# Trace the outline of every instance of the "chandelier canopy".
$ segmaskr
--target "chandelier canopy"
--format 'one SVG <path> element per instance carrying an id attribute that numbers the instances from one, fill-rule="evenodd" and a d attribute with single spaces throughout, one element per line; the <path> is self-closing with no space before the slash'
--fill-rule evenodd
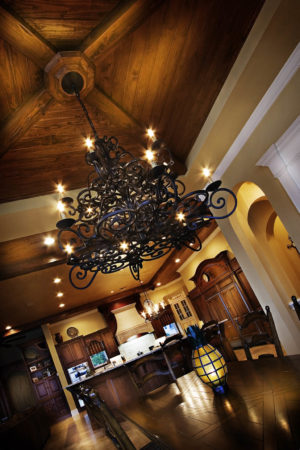
<path id="1" fill-rule="evenodd" d="M 58 241 L 60 248 L 68 253 L 68 264 L 72 266 L 69 274 L 70 282 L 75 288 L 84 289 L 90 286 L 98 273 L 109 274 L 129 267 L 132 275 L 136 280 L 140 280 L 140 270 L 145 262 L 163 257 L 173 249 L 180 249 L 184 246 L 196 251 L 201 250 L 201 242 L 197 234 L 198 229 L 208 225 L 214 219 L 223 219 L 231 215 L 236 210 L 237 198 L 231 190 L 221 187 L 221 181 L 215 181 L 203 189 L 185 193 L 185 186 L 172 171 L 173 160 L 169 151 L 161 141 L 153 139 L 151 150 L 147 150 L 148 160 L 135 157 L 121 147 L 115 137 L 99 137 L 75 86 L 73 91 L 81 105 L 94 134 L 94 142 L 90 141 L 91 148 L 86 154 L 86 163 L 93 168 L 88 178 L 87 187 L 78 193 L 76 205 L 72 197 L 65 197 L 60 200 L 64 210 L 63 218 L 57 223 L 58 232 Z M 233 199 L 228 210 L 228 196 Z"/>

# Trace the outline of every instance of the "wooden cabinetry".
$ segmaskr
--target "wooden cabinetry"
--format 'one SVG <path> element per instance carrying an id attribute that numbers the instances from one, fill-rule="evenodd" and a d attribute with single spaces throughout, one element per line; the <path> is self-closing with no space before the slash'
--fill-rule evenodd
<path id="1" fill-rule="evenodd" d="M 170 305 L 167 305 L 164 312 L 162 314 L 159 318 L 155 319 L 152 320 L 151 323 L 153 327 L 155 336 L 157 338 L 164 336 L 165 336 L 165 332 L 164 331 L 163 326 L 168 325 L 174 322 L 176 322 Z"/>
<path id="2" fill-rule="evenodd" d="M 67 369 L 74 366 L 79 364 L 85 361 L 87 361 L 88 357 L 85 346 L 84 342 L 83 337 L 78 337 L 58 345 L 56 347 L 57 352 L 64 369 Z"/>
<path id="3" fill-rule="evenodd" d="M 85 336 L 81 336 L 62 343 L 57 345 L 56 349 L 63 367 L 67 376 L 68 376 L 67 368 L 68 369 L 75 366 L 83 362 L 88 362 L 92 369 L 89 357 L 91 353 L 89 350 L 89 346 L 92 341 L 97 341 L 106 352 L 109 358 L 113 357 L 119 353 L 112 331 L 108 328 L 105 329 L 95 332 Z"/>
<path id="4" fill-rule="evenodd" d="M 236 259 L 229 260 L 226 250 L 215 257 L 215 258 L 204 261 L 199 265 L 192 280 L 196 283 L 196 287 L 189 295 L 200 319 L 207 322 L 211 320 L 216 320 L 225 324 L 225 332 L 228 339 L 232 340 L 239 339 L 238 323 L 242 323 L 244 317 L 248 312 L 259 309 L 260 305 L 245 276 Z"/>
<path id="5" fill-rule="evenodd" d="M 46 343 L 43 339 L 38 341 L 32 342 L 23 347 L 23 355 L 31 381 L 32 382 L 38 403 L 42 405 L 47 415 L 51 422 L 55 421 L 70 414 L 70 411 L 67 403 L 49 351 Z"/>
<path id="6" fill-rule="evenodd" d="M 100 343 L 103 348 L 106 352 L 109 358 L 115 356 L 119 353 L 117 345 L 115 341 L 114 336 L 112 332 L 109 328 L 105 328 L 107 329 L 104 329 L 88 335 L 84 337 L 85 346 L 89 356 L 91 353 L 89 350 L 90 343 L 93 341 L 96 341 Z"/>

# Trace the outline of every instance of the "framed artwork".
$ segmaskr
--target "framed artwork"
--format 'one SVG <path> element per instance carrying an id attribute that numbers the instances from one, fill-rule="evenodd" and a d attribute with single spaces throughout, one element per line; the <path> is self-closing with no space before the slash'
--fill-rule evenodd
<path id="1" fill-rule="evenodd" d="M 29 368 L 31 372 L 35 372 L 37 369 L 37 367 L 35 366 L 30 366 Z"/>

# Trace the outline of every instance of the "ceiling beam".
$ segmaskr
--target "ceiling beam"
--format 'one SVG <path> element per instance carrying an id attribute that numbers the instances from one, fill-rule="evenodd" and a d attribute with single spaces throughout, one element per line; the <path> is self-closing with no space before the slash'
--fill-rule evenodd
<path id="1" fill-rule="evenodd" d="M 106 20 L 98 25 L 85 39 L 80 46 L 80 50 L 90 59 L 95 59 L 105 53 L 117 43 L 125 36 L 141 25 L 142 21 L 152 14 L 162 1 L 163 0 L 128 0 L 119 3 L 107 16 Z"/>
<path id="2" fill-rule="evenodd" d="M 26 132 L 33 124 L 39 120 L 46 110 L 54 100 L 50 94 L 44 89 L 42 89 L 34 94 L 31 98 L 25 102 L 15 111 L 10 116 L 0 129 L 0 140 L 1 144 L 0 151 L 0 157 L 4 155 L 10 147 L 12 147 Z"/>
<path id="3" fill-rule="evenodd" d="M 137 120 L 132 117 L 118 105 L 99 88 L 95 87 L 87 96 L 86 99 L 88 103 L 104 113 L 112 123 L 120 127 L 120 131 L 127 133 L 135 138 L 138 146 L 145 150 L 146 138 L 146 127 L 140 124 Z M 176 174 L 181 175 L 186 172 L 186 168 L 185 164 L 172 155 L 174 161 L 173 170 Z M 140 139 L 136 138 L 140 135 Z"/>
<path id="4" fill-rule="evenodd" d="M 55 48 L 43 38 L 20 17 L 16 15 L 13 11 L 9 11 L 0 6 L 0 36 L 17 50 L 29 58 L 41 68 L 43 69 L 56 53 Z"/>
<path id="5" fill-rule="evenodd" d="M 4 280 L 50 268 L 50 267 L 65 263 L 67 262 L 67 257 L 59 248 L 57 242 L 57 229 L 51 232 L 41 233 L 0 243 L 0 280 Z M 44 238 L 51 235 L 55 240 L 55 245 L 48 247 L 44 244 Z"/>

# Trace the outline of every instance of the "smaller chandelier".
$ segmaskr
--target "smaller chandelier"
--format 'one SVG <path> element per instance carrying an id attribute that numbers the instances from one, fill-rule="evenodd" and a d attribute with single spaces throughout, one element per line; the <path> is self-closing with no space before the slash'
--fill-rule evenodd
<path id="1" fill-rule="evenodd" d="M 162 301 L 158 304 L 159 303 L 153 303 L 151 299 L 150 300 L 148 296 L 146 291 L 144 294 L 145 298 L 143 308 L 144 306 L 144 310 L 141 314 L 144 318 L 146 322 L 151 321 L 160 317 L 164 311 L 165 310 L 165 306 L 164 301 Z"/>
<path id="2" fill-rule="evenodd" d="M 135 157 L 121 147 L 115 137 L 99 137 L 75 86 L 73 90 L 92 128 L 94 139 L 89 141 L 89 150 L 86 154 L 86 163 L 93 169 L 88 178 L 88 185 L 78 194 L 76 204 L 71 196 L 60 199 L 63 217 L 56 225 L 59 230 L 58 237 L 59 247 L 68 254 L 68 265 L 72 265 L 69 275 L 70 282 L 76 289 L 85 289 L 92 283 L 98 273 L 109 274 L 128 268 L 135 280 L 140 280 L 140 270 L 145 262 L 161 258 L 174 249 L 178 250 L 185 247 L 198 252 L 202 245 L 197 233 L 200 228 L 208 226 L 212 220 L 228 218 L 235 210 L 237 203 L 236 195 L 230 190 L 221 186 L 221 181 L 215 181 L 203 189 L 185 193 L 185 186 L 172 170 L 173 161 L 170 152 L 162 142 L 153 136 L 151 148 L 147 152 L 147 160 Z M 233 201 L 227 202 L 229 196 Z"/>

